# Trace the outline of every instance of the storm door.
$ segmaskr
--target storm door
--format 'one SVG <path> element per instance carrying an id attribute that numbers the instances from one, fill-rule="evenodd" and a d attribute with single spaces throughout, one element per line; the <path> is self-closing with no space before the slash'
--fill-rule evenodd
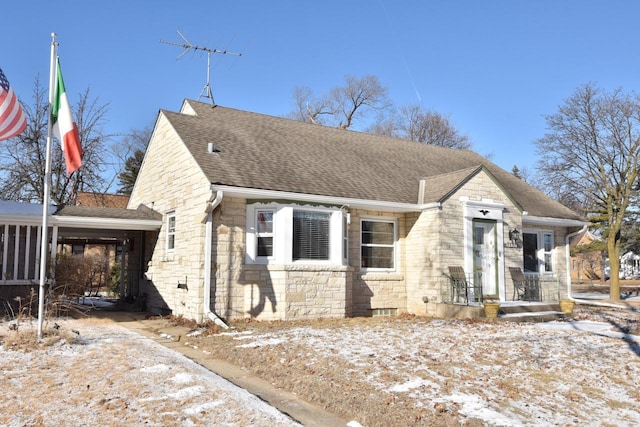
<path id="1" fill-rule="evenodd" d="M 497 239 L 496 232 L 496 221 L 480 220 L 473 220 L 473 234 L 474 286 L 475 290 L 482 292 L 482 295 L 490 295 L 495 296 L 499 295 L 497 267 L 498 259 L 498 252 L 496 243 Z"/>

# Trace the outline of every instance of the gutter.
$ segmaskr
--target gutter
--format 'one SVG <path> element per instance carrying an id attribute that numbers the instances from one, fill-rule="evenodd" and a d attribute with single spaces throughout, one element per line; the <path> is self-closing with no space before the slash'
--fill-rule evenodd
<path id="1" fill-rule="evenodd" d="M 211 273 L 212 242 L 213 228 L 213 211 L 221 204 L 223 197 L 223 191 L 218 190 L 216 194 L 215 199 L 211 200 L 207 203 L 206 210 L 207 215 L 206 219 L 205 236 L 205 249 L 204 272 L 204 315 L 216 324 L 224 329 L 229 329 L 229 326 L 217 315 L 212 311 L 210 306 L 211 290 L 211 284 L 212 280 Z"/>
<path id="2" fill-rule="evenodd" d="M 585 305 L 589 305 L 606 307 L 619 308 L 624 308 L 624 306 L 620 304 L 608 303 L 582 299 L 575 299 L 572 295 L 571 286 L 572 288 L 570 265 L 570 253 L 569 240 L 576 235 L 583 232 L 589 227 L 586 223 L 581 229 L 575 232 L 568 234 L 565 238 L 567 274 L 567 291 L 568 299 L 577 303 Z"/>

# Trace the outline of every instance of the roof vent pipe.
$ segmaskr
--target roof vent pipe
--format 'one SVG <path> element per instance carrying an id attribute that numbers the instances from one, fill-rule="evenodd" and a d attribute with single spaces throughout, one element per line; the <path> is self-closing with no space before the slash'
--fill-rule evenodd
<path id="1" fill-rule="evenodd" d="M 216 150 L 214 143 L 210 142 L 207 146 L 207 151 L 209 154 L 213 154 L 218 153 L 221 151 L 217 149 Z"/>

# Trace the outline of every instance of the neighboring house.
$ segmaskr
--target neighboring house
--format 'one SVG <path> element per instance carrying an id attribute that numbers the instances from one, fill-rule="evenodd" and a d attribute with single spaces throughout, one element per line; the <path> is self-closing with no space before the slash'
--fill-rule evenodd
<path id="1" fill-rule="evenodd" d="M 624 253 L 620 258 L 620 273 L 619 275 L 621 279 L 630 280 L 634 280 L 640 278 L 640 255 L 639 255 L 632 251 Z"/>
<path id="2" fill-rule="evenodd" d="M 572 281 L 585 283 L 589 282 L 604 280 L 603 271 L 605 264 L 605 259 L 603 256 L 603 251 L 591 249 L 590 246 L 594 242 L 600 241 L 600 238 L 586 229 L 570 239 L 571 257 L 571 277 Z"/>
<path id="3" fill-rule="evenodd" d="M 551 302 L 566 296 L 570 281 L 568 239 L 587 225 L 584 219 L 508 172 L 475 153 L 337 129 L 185 100 L 179 113 L 161 110 L 128 205 L 145 205 L 164 215 L 157 241 L 147 240 L 146 252 L 150 255 L 141 289 L 147 296 L 147 307 L 151 312 L 170 313 L 196 319 L 239 318 L 280 319 L 390 315 L 403 313 L 436 314 L 453 300 L 446 275 L 450 266 L 462 266 L 476 284 L 468 301 L 480 300 L 480 294 L 506 301 L 513 298 L 513 286 L 508 267 L 519 267 L 536 276 L 543 289 L 542 298 Z"/>
<path id="4" fill-rule="evenodd" d="M 129 196 L 120 194 L 110 194 L 79 191 L 76 196 L 75 205 L 78 206 L 96 207 L 115 208 L 126 208 L 129 200 Z"/>

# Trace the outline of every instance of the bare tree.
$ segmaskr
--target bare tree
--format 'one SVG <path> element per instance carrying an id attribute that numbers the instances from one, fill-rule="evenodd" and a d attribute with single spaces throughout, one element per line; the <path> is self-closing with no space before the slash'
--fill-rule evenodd
<path id="1" fill-rule="evenodd" d="M 22 103 L 28 122 L 27 129 L 20 135 L 0 145 L 0 199 L 30 202 L 42 202 L 44 197 L 44 181 L 46 158 L 46 148 L 48 117 L 49 109 L 46 89 L 42 87 L 37 76 L 34 83 L 33 96 L 33 105 Z M 88 88 L 80 97 L 73 114 L 78 127 L 83 153 L 83 165 L 71 175 L 67 175 L 64 158 L 60 143 L 56 139 L 52 139 L 51 176 L 51 188 L 50 201 L 56 204 L 65 204 L 73 202 L 73 196 L 79 191 L 100 191 L 104 186 L 104 180 L 100 173 L 105 169 L 103 160 L 110 137 L 102 131 L 108 109 L 107 105 L 99 105 L 97 99 L 91 100 Z"/>
<path id="2" fill-rule="evenodd" d="M 334 110 L 328 95 L 321 98 L 314 98 L 313 91 L 308 87 L 304 86 L 294 88 L 293 94 L 295 105 L 294 109 L 287 117 L 296 120 L 315 124 L 328 125 L 327 121 L 335 116 L 338 113 Z"/>
<path id="3" fill-rule="evenodd" d="M 458 149 L 468 149 L 472 147 L 468 136 L 462 134 L 454 127 L 449 118 L 435 111 L 425 111 L 420 105 L 410 105 L 401 108 L 403 137 L 409 140 L 422 143 Z"/>
<path id="4" fill-rule="evenodd" d="M 558 112 L 546 117 L 549 132 L 535 142 L 540 156 L 539 169 L 547 178 L 547 186 L 557 194 L 570 194 L 573 201 L 579 201 L 588 219 L 603 228 L 611 270 L 610 299 L 620 300 L 619 272 L 620 268 L 621 232 L 629 207 L 638 191 L 638 169 L 640 158 L 640 105 L 637 95 L 624 94 L 620 89 L 607 93 L 588 83 L 581 87 L 560 106 Z"/>
<path id="5" fill-rule="evenodd" d="M 287 115 L 293 119 L 301 121 L 336 127 L 342 129 L 349 129 L 357 122 L 364 119 L 368 114 L 378 110 L 383 110 L 391 106 L 387 93 L 387 88 L 381 85 L 377 77 L 368 75 L 358 78 L 351 76 L 345 76 L 345 85 L 333 88 L 328 94 L 317 98 L 313 96 L 312 90 L 307 87 L 298 87 L 294 89 L 294 98 L 295 106 L 293 111 Z"/>
<path id="6" fill-rule="evenodd" d="M 399 112 L 393 109 L 388 109 L 380 112 L 373 123 L 366 131 L 375 134 L 399 138 L 421 143 L 435 145 L 457 149 L 471 149 L 472 145 L 469 137 L 460 133 L 447 116 L 432 110 L 426 111 L 419 105 L 409 105 L 401 107 Z"/>

